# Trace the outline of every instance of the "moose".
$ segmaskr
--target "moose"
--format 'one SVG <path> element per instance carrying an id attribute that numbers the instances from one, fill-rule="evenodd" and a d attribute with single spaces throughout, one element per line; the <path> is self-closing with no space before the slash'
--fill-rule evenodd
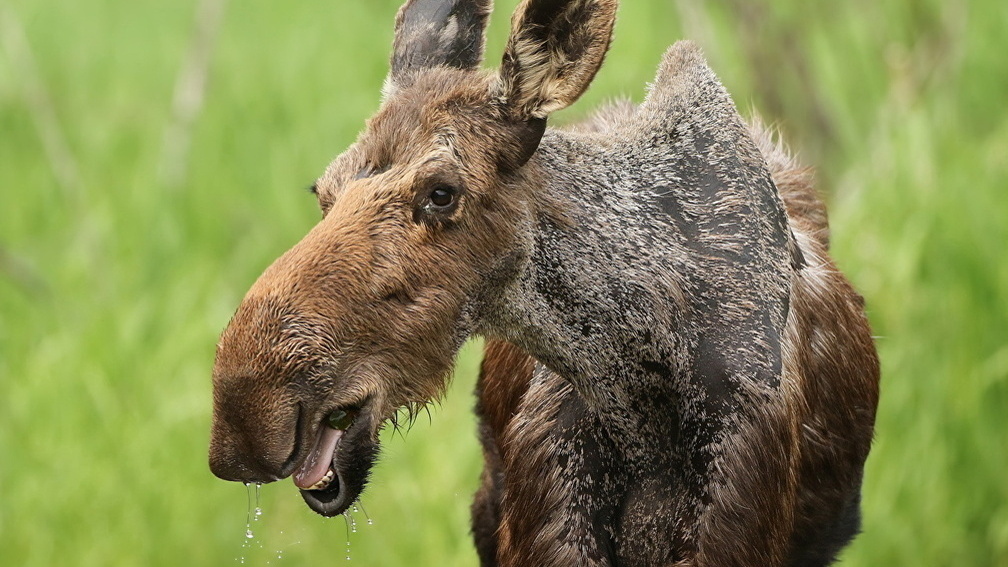
<path id="1" fill-rule="evenodd" d="M 265 483 L 291 476 L 309 508 L 325 516 L 339 515 L 359 498 L 378 453 L 378 432 L 399 416 L 443 395 L 458 349 L 472 335 L 486 338 L 476 406 L 485 467 L 472 509 L 472 531 L 483 566 L 819 566 L 829 564 L 860 529 L 860 489 L 877 407 L 879 364 L 861 299 L 830 259 L 827 217 L 810 175 L 757 119 L 745 121 L 694 43 L 678 42 L 667 50 L 643 103 L 611 103 L 580 125 L 547 129 L 548 115 L 573 104 L 589 86 L 610 44 L 617 0 L 525 0 L 517 7 L 499 70 L 480 70 L 491 0 L 408 0 L 397 14 L 391 64 L 380 107 L 354 144 L 335 159 L 313 186 L 324 218 L 256 280 L 221 336 L 214 366 L 210 469 L 224 480 Z"/>

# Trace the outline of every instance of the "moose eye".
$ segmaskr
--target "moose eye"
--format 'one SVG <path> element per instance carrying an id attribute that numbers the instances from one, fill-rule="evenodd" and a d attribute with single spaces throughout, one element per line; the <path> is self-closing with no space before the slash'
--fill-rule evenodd
<path id="1" fill-rule="evenodd" d="M 429 195 L 429 199 L 432 205 L 439 208 L 446 208 L 450 206 L 454 203 L 456 197 L 454 188 L 444 185 L 439 185 L 432 189 Z"/>
<path id="2" fill-rule="evenodd" d="M 451 183 L 442 181 L 434 181 L 416 193 L 413 214 L 413 221 L 431 226 L 447 227 L 452 225 L 452 216 L 459 204 L 463 190 Z"/>

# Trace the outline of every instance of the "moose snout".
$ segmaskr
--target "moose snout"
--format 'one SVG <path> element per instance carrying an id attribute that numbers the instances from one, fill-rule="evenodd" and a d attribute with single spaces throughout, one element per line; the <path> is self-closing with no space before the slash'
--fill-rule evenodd
<path id="1" fill-rule="evenodd" d="M 273 294 L 250 294 L 242 303 L 224 331 L 218 344 L 213 371 L 213 413 L 209 449 L 209 465 L 213 474 L 225 480 L 245 482 L 270 482 L 289 476 L 294 468 L 302 417 L 302 401 L 299 386 L 299 366 L 292 364 L 294 347 L 289 344 L 288 322 L 298 311 L 287 301 Z"/>
<path id="2" fill-rule="evenodd" d="M 294 469 L 300 431 L 301 405 L 279 392 L 266 396 L 249 381 L 232 379 L 219 380 L 215 383 L 213 419 L 209 447 L 209 465 L 212 473 L 222 479 L 232 481 L 267 483 L 289 476 Z"/>

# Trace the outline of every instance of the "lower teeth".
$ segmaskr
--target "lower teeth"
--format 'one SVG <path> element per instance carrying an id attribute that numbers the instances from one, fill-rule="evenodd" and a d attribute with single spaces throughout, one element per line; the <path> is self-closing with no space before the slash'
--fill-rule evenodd
<path id="1" fill-rule="evenodd" d="M 330 468 L 324 477 L 317 482 L 308 489 L 310 490 L 321 490 L 329 486 L 334 477 L 334 471 Z"/>

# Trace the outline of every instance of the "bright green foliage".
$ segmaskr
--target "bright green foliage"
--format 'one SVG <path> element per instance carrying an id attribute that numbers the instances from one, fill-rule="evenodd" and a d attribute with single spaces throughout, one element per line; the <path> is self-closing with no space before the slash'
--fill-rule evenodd
<path id="1" fill-rule="evenodd" d="M 263 487 L 263 509 L 251 550 L 242 551 L 247 496 L 243 487 L 213 479 L 206 466 L 211 368 L 215 339 L 250 284 L 267 264 L 301 237 L 319 217 L 307 187 L 377 107 L 397 0 L 271 2 L 255 0 L 228 3 L 212 58 L 204 105 L 192 124 L 188 166 L 176 184 L 159 172 L 177 74 L 191 43 L 196 2 L 0 0 L 0 564 L 28 566 L 231 565 L 244 553 L 247 565 L 343 564 L 347 538 L 344 519 L 324 520 L 305 508 L 290 481 Z M 864 489 L 865 532 L 844 555 L 843 565 L 1008 565 L 1008 265 L 1002 254 L 1008 239 L 1008 62 L 1008 3 L 999 0 L 884 2 L 729 1 L 713 3 L 632 0 L 623 4 L 610 57 L 588 95 L 556 121 L 575 121 L 600 101 L 624 94 L 639 101 L 664 48 L 679 37 L 696 38 L 745 113 L 758 108 L 814 166 L 831 206 L 835 257 L 866 298 L 883 363 L 883 397 Z M 363 500 L 374 526 L 357 513 L 358 532 L 350 534 L 352 565 L 475 565 L 468 529 L 468 503 L 478 481 L 480 458 L 471 411 L 478 344 L 461 354 L 457 376 L 447 398 L 405 436 L 385 435 L 383 456 Z M 492 23 L 488 62 L 497 65 L 513 0 L 499 1 Z"/>

